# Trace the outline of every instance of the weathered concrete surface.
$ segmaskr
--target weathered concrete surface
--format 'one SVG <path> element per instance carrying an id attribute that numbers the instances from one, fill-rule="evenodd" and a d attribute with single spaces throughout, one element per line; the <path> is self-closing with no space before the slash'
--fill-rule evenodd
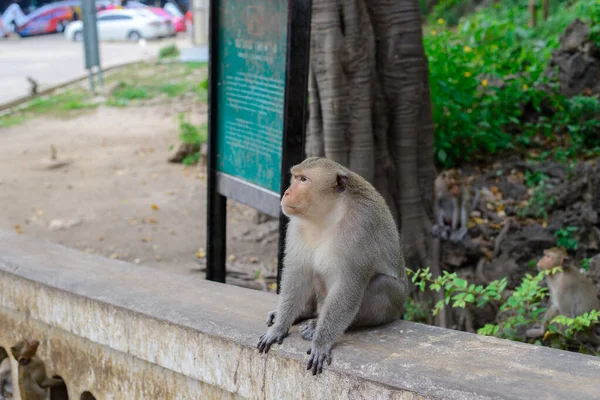
<path id="1" fill-rule="evenodd" d="M 8 347 L 24 334 L 41 339 L 41 352 L 51 371 L 66 379 L 72 396 L 89 389 L 97 399 L 137 398 L 220 398 L 226 391 L 247 398 L 283 399 L 293 398 L 404 399 L 432 398 L 449 399 L 594 399 L 600 398 L 600 359 L 581 355 L 401 321 L 381 328 L 347 334 L 334 349 L 334 362 L 317 378 L 305 371 L 307 342 L 301 340 L 295 327 L 282 346 L 274 346 L 268 356 L 260 355 L 255 348 L 260 334 L 264 332 L 266 313 L 275 307 L 276 295 L 209 282 L 193 282 L 187 277 L 168 274 L 152 269 L 93 256 L 71 249 L 0 230 L 0 346 Z"/>

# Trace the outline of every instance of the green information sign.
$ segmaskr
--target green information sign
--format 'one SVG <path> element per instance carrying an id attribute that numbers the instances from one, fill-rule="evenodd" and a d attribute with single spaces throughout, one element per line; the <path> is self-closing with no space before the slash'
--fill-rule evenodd
<path id="1" fill-rule="evenodd" d="M 231 199 L 245 204 L 280 220 L 278 283 L 281 276 L 287 218 L 281 213 L 280 199 L 290 180 L 290 168 L 304 159 L 304 134 L 306 125 L 307 91 L 310 45 L 311 0 L 210 0 L 209 78 L 209 117 L 207 211 L 207 279 L 225 283 L 227 200 Z"/>
<path id="2" fill-rule="evenodd" d="M 218 39 L 220 56 L 218 68 L 217 106 L 219 110 L 216 127 L 219 134 L 217 142 L 217 169 L 221 172 L 240 178 L 277 194 L 281 192 L 281 176 L 286 60 L 288 6 L 285 0 L 220 0 L 220 6 Z"/>

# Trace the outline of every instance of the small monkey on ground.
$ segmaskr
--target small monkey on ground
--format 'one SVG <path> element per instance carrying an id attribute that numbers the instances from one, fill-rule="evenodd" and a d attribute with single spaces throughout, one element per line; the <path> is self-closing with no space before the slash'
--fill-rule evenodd
<path id="1" fill-rule="evenodd" d="M 453 242 L 459 242 L 464 238 L 468 231 L 467 223 L 472 209 L 470 187 L 469 182 L 462 179 L 459 172 L 455 169 L 450 169 L 440 173 L 436 178 L 434 182 L 434 214 L 436 222 L 432 229 L 432 234 L 439 237 L 444 240 L 449 240 Z M 473 202 L 475 204 L 477 197 L 477 192 Z"/>
<path id="2" fill-rule="evenodd" d="M 18 363 L 18 375 L 20 392 L 22 400 L 45 400 L 48 396 L 48 388 L 65 384 L 61 379 L 48 378 L 44 362 L 36 355 L 39 345 L 39 341 L 35 340 L 31 341 L 25 339 L 11 347 L 11 353 Z"/>
<path id="3" fill-rule="evenodd" d="M 336 340 L 349 328 L 383 325 L 401 318 L 408 288 L 399 232 L 393 217 L 383 197 L 362 177 L 339 164 L 326 158 L 310 157 L 291 169 L 292 180 L 281 201 L 282 211 L 290 220 L 288 224 L 280 295 L 276 311 L 270 312 L 267 318 L 268 331 L 261 336 L 257 347 L 260 352 L 268 352 L 273 343 L 282 343 L 292 325 L 310 318 L 300 329 L 303 339 L 311 341 L 310 356 L 307 367 L 314 375 L 322 372 L 324 361 L 331 365 L 331 351 Z M 317 315 L 317 306 L 321 306 L 318 319 L 311 319 Z"/>
<path id="4" fill-rule="evenodd" d="M 526 333 L 527 337 L 532 338 L 538 338 L 544 335 L 548 324 L 552 319 L 558 315 L 562 315 L 572 318 L 593 310 L 600 310 L 600 302 L 597 296 L 596 288 L 592 281 L 585 277 L 575 268 L 571 266 L 566 266 L 564 262 L 568 260 L 568 255 L 564 248 L 557 247 L 544 250 L 544 256 L 537 262 L 537 268 L 539 271 L 550 270 L 556 267 L 562 267 L 563 271 L 560 271 L 545 277 L 549 289 L 550 297 L 550 305 L 543 318 L 541 328 L 536 328 L 528 329 Z M 595 345 L 600 345 L 600 339 L 591 330 L 590 341 Z"/>

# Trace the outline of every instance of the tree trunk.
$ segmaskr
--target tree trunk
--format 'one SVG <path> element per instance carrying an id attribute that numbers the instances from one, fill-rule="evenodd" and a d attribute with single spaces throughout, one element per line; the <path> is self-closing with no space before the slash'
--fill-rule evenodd
<path id="1" fill-rule="evenodd" d="M 530 28 L 534 28 L 536 26 L 537 22 L 537 7 L 536 0 L 529 0 L 528 5 L 528 7 L 530 15 L 529 26 Z"/>
<path id="2" fill-rule="evenodd" d="M 543 20 L 545 21 L 548 19 L 549 15 L 549 0 L 542 0 L 542 6 Z"/>
<path id="3" fill-rule="evenodd" d="M 309 83 L 310 102 L 306 146 L 307 156 L 323 156 L 333 159 L 365 177 L 380 191 L 388 203 L 402 233 L 405 258 L 408 268 L 439 265 L 432 260 L 431 222 L 433 182 L 436 172 L 433 160 L 433 127 L 427 59 L 424 51 L 420 12 L 417 0 L 313 0 L 311 44 L 311 67 Z"/>

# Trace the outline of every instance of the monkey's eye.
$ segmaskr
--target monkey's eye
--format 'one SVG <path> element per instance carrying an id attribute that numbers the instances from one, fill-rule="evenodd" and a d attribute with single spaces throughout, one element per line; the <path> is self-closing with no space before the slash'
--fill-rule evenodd
<path id="1" fill-rule="evenodd" d="M 305 182 L 307 181 L 307 177 L 303 175 L 299 175 L 296 177 L 296 181 L 297 180 L 301 182 Z"/>

